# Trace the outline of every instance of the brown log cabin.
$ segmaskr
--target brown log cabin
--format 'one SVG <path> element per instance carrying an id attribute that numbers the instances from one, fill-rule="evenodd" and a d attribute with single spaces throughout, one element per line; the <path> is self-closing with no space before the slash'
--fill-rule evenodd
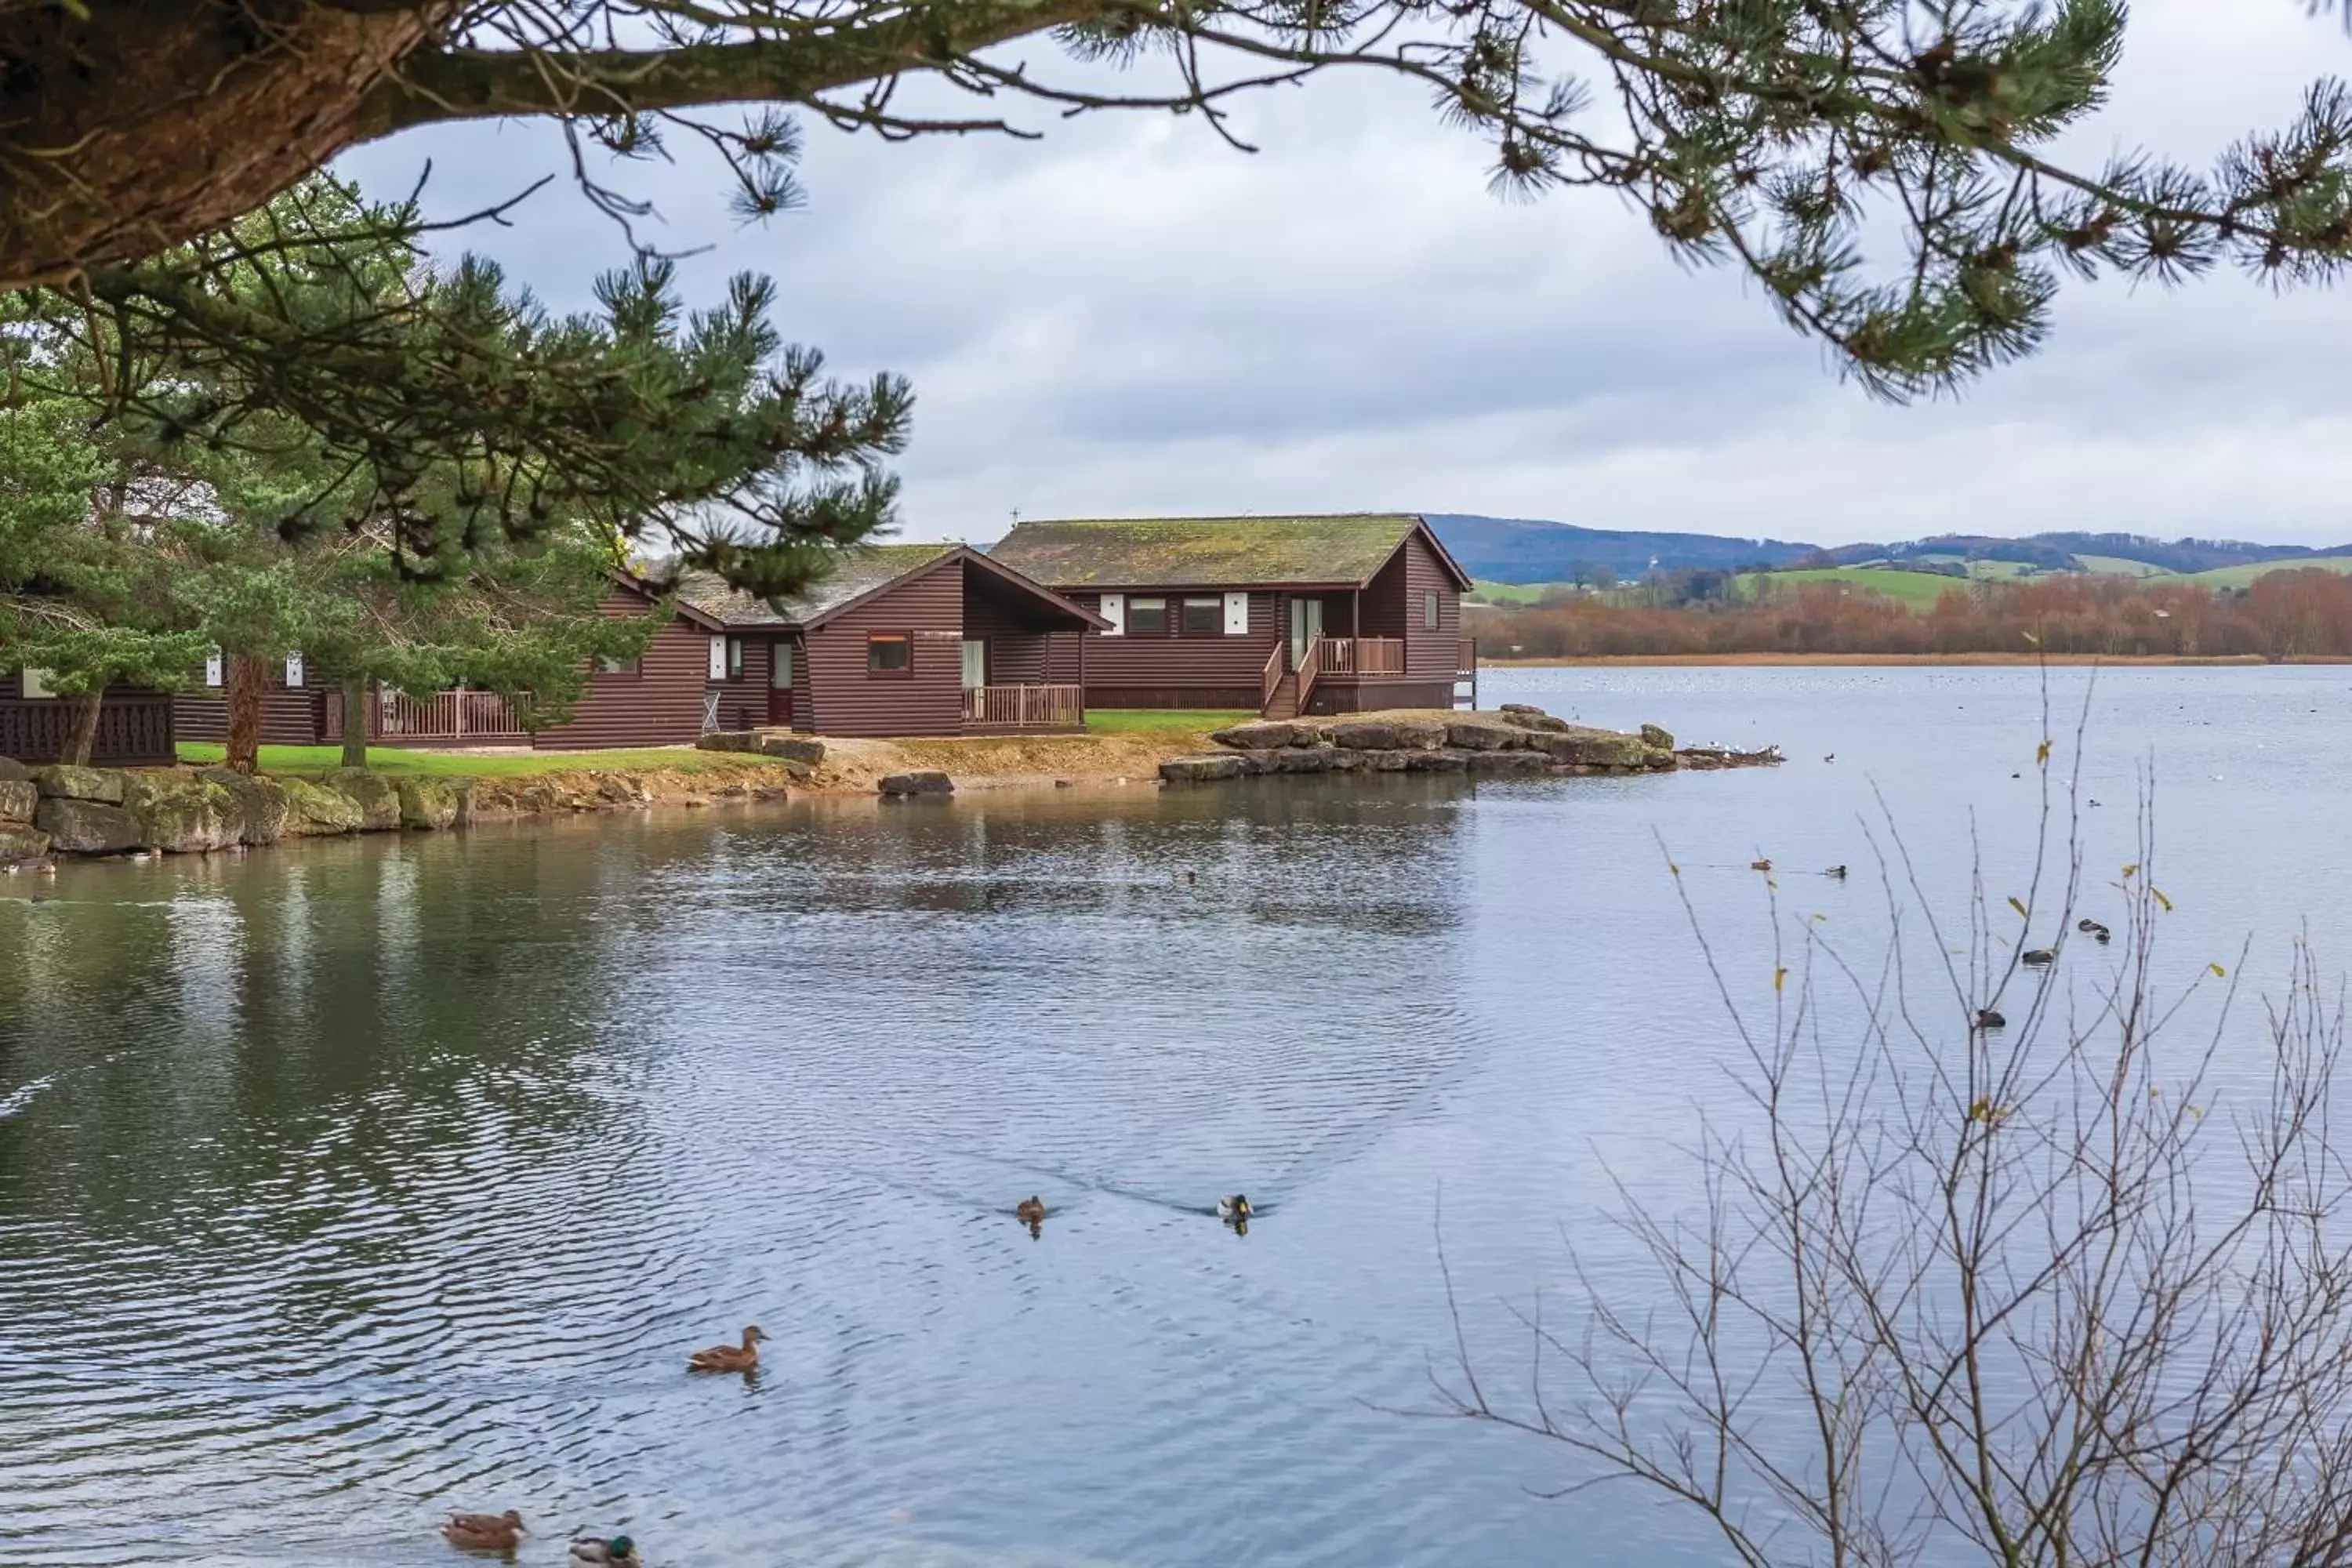
<path id="1" fill-rule="evenodd" d="M 97 765 L 129 767 L 171 765 L 175 760 L 173 698 L 167 693 L 119 684 L 110 688 L 103 698 L 90 761 Z M 0 671 L 0 756 L 28 764 L 47 764 L 61 761 L 72 729 L 74 703 L 48 693 L 40 670 L 11 668 Z"/>
<path id="2" fill-rule="evenodd" d="M 734 592 L 711 574 L 684 573 L 674 586 L 675 612 L 635 661 L 595 668 L 567 721 L 530 732 L 504 697 L 477 690 L 415 696 L 379 689 L 369 694 L 370 742 L 388 746 L 526 746 L 552 751 L 693 744 L 704 733 L 769 727 L 848 737 L 1066 732 L 1083 730 L 1086 635 L 1105 626 L 1098 616 L 963 544 L 931 543 L 865 546 L 844 553 L 832 574 L 799 596 L 772 603 Z M 298 654 L 272 677 L 265 700 L 263 742 L 274 744 L 338 744 L 345 725 L 342 693 L 310 681 Z M 219 741 L 226 734 L 218 664 L 207 668 L 206 685 L 177 699 L 182 739 Z M 646 616 L 661 604 L 654 585 L 619 577 L 601 608 L 606 616 Z"/>
<path id="3" fill-rule="evenodd" d="M 1255 710 L 1273 719 L 1399 708 L 1449 708 L 1475 698 L 1476 647 L 1462 635 L 1461 600 L 1471 581 L 1422 518 L 1409 514 L 1020 521 L 990 554 L 1101 616 L 1108 627 L 1087 642 L 1085 700 L 1097 708 Z"/>

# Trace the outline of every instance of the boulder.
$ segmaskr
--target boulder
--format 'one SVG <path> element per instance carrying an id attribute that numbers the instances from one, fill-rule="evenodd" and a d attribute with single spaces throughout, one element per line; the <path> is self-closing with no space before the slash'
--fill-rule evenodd
<path id="1" fill-rule="evenodd" d="M 1329 725 L 1328 732 L 1330 743 L 1336 747 L 1361 751 L 1385 751 L 1394 749 L 1398 744 L 1395 725 L 1371 721 L 1345 721 Z"/>
<path id="2" fill-rule="evenodd" d="M 1446 745 L 1447 724 L 1441 721 L 1407 720 L 1394 722 L 1394 746 L 1403 750 L 1436 750 Z"/>
<path id="3" fill-rule="evenodd" d="M 1337 748 L 1326 748 L 1322 753 L 1326 758 L 1328 770 L 1332 772 L 1350 772 L 1362 770 L 1368 766 L 1368 760 L 1373 753 Z"/>
<path id="4" fill-rule="evenodd" d="M 47 856 L 51 847 L 50 836 L 28 825 L 15 823 L 0 824 L 0 865 Z"/>
<path id="5" fill-rule="evenodd" d="M 1445 744 L 1456 749 L 1478 752 L 1499 751 L 1525 747 L 1528 731 L 1496 719 L 1471 715 L 1448 721 L 1445 726 Z"/>
<path id="6" fill-rule="evenodd" d="M 281 785 L 288 798 L 289 811 L 281 831 L 288 837 L 341 835 L 362 830 L 365 816 L 358 804 L 348 795 L 309 780 L 286 779 Z"/>
<path id="7" fill-rule="evenodd" d="M 1197 784 L 1240 777 L 1243 773 L 1243 758 L 1232 755 L 1220 755 L 1170 760 L 1160 764 L 1160 774 L 1164 782 L 1171 784 Z"/>
<path id="8" fill-rule="evenodd" d="M 475 819 L 478 780 L 469 777 L 446 781 L 455 803 L 456 812 L 452 826 L 457 827 L 470 826 Z M 642 786 L 637 786 L 641 795 Z"/>
<path id="9" fill-rule="evenodd" d="M 44 798 L 37 815 L 36 826 L 49 837 L 58 851 L 79 854 L 113 854 L 142 847 L 144 832 L 138 818 L 121 805 L 68 797 Z"/>
<path id="10" fill-rule="evenodd" d="M 1639 736 L 1645 747 L 1654 750 L 1661 750 L 1670 752 L 1675 749 L 1675 737 L 1656 725 L 1645 723 L 1640 727 Z"/>
<path id="11" fill-rule="evenodd" d="M 1285 773 L 1318 773 L 1330 771 L 1329 758 L 1336 753 L 1333 749 L 1322 748 L 1303 749 L 1290 747 L 1275 755 L 1275 771 Z"/>
<path id="12" fill-rule="evenodd" d="M 1436 749 L 1407 752 L 1409 771 L 1424 772 L 1458 772 L 1466 769 L 1469 753 L 1454 750 Z"/>
<path id="13" fill-rule="evenodd" d="M 1646 749 L 1638 736 L 1591 729 L 1571 729 L 1563 733 L 1537 732 L 1531 743 L 1560 763 L 1572 765 L 1638 768 L 1645 764 Z"/>
<path id="14" fill-rule="evenodd" d="M 28 823 L 33 819 L 38 804 L 39 793 L 37 785 L 29 780 L 13 780 L 0 779 L 0 823 Z"/>
<path id="15" fill-rule="evenodd" d="M 761 737 L 758 748 L 761 754 L 811 767 L 822 764 L 825 759 L 827 750 L 822 742 L 807 737 L 779 734 L 766 734 Z"/>
<path id="16" fill-rule="evenodd" d="M 117 805 L 123 804 L 126 775 L 120 771 L 60 764 L 37 769 L 35 777 L 41 797 L 85 801 Z"/>
<path id="17" fill-rule="evenodd" d="M 1293 744 L 1296 731 L 1292 722 L 1282 721 L 1253 721 L 1213 731 L 1209 738 L 1215 743 L 1236 750 L 1257 751 L 1279 749 Z"/>
<path id="18" fill-rule="evenodd" d="M 1500 721 L 1517 729 L 1552 732 L 1564 732 L 1571 728 L 1567 722 L 1552 716 L 1538 708 L 1528 705 L 1505 703 L 1499 709 Z"/>
<path id="19" fill-rule="evenodd" d="M 430 778 L 400 779 L 395 787 L 401 826 L 411 829 L 441 830 L 454 826 L 459 812 L 457 793 L 446 781 Z"/>
<path id="20" fill-rule="evenodd" d="M 1292 735 L 1290 745 L 1297 747 L 1323 747 L 1328 745 L 1328 725 L 1323 721 L 1306 719 L 1298 719 L 1291 721 Z"/>
<path id="21" fill-rule="evenodd" d="M 594 790 L 600 801 L 614 806 L 640 805 L 649 803 L 649 794 L 640 781 L 625 774 L 608 774 L 599 777 Z"/>
<path id="22" fill-rule="evenodd" d="M 25 764 L 10 758 L 0 756 L 0 782 L 17 783 L 30 783 L 36 778 L 35 771 Z"/>
<path id="23" fill-rule="evenodd" d="M 1245 751 L 1235 753 L 1234 760 L 1240 763 L 1242 776 L 1255 777 L 1266 775 L 1276 771 L 1279 752 L 1273 751 Z"/>
<path id="24" fill-rule="evenodd" d="M 226 768 L 205 768 L 198 775 L 202 780 L 227 790 L 236 802 L 237 842 L 255 846 L 271 844 L 286 833 L 292 805 L 286 786 L 275 779 L 240 773 Z"/>
<path id="25" fill-rule="evenodd" d="M 895 798 L 952 794 L 955 787 L 947 773 L 935 770 L 916 770 L 885 776 L 878 783 L 879 793 L 886 797 Z"/>
<path id="26" fill-rule="evenodd" d="M 1549 772 L 1552 764 L 1550 758 L 1540 751 L 1514 750 L 1473 752 L 1467 754 L 1468 768 L 1474 773 L 1531 773 Z"/>
<path id="27" fill-rule="evenodd" d="M 201 775 L 141 774 L 132 776 L 125 790 L 124 807 L 138 821 L 141 843 L 173 854 L 202 854 L 227 848 L 241 843 L 241 813 L 237 799 L 228 787 Z"/>
<path id="28" fill-rule="evenodd" d="M 1408 770 L 1414 753 L 1391 749 L 1362 752 L 1360 767 L 1376 772 L 1400 772 Z"/>
<path id="29" fill-rule="evenodd" d="M 761 738 L 755 731 L 715 731 L 702 734 L 696 742 L 698 749 L 723 752 L 758 752 L 761 747 Z"/>
<path id="30" fill-rule="evenodd" d="M 362 768 L 337 768 L 323 775 L 321 784 L 350 799 L 360 809 L 362 831 L 392 831 L 402 826 L 400 791 L 391 780 Z"/>

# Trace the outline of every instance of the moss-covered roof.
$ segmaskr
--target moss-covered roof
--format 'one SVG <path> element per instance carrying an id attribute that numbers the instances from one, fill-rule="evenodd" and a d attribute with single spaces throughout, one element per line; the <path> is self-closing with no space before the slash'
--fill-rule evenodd
<path id="1" fill-rule="evenodd" d="M 989 552 L 993 558 L 1055 589 L 1360 584 L 1370 582 L 1421 520 L 1411 514 L 1349 514 L 1320 516 L 1021 521 Z"/>
<path id="2" fill-rule="evenodd" d="M 769 626 L 804 626 L 835 609 L 965 548 L 956 542 L 861 546 L 843 552 L 829 574 L 797 595 L 772 603 L 735 590 L 713 573 L 691 571 L 681 574 L 676 585 L 677 601 L 732 629 Z"/>

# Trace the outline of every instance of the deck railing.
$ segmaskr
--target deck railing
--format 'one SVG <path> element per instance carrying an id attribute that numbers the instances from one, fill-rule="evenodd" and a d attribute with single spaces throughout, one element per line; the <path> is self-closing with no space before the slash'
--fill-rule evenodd
<path id="1" fill-rule="evenodd" d="M 129 766 L 169 764 L 174 761 L 172 702 L 168 694 L 152 693 L 137 695 L 108 695 L 101 707 L 91 754 L 94 763 Z M 29 763 L 51 763 L 62 758 L 71 732 L 74 705 L 62 700 L 0 700 L 0 756 Z"/>
<path id="2" fill-rule="evenodd" d="M 1370 677 L 1402 675 L 1406 669 L 1405 642 L 1402 639 L 1384 637 L 1321 637 L 1318 649 L 1320 672 L 1328 676 Z"/>
<path id="3" fill-rule="evenodd" d="M 1073 684 L 980 686 L 964 688 L 962 717 L 966 729 L 1081 729 L 1085 723 L 1083 687 Z"/>
<path id="4" fill-rule="evenodd" d="M 1276 693 L 1286 670 L 1286 642 L 1278 638 L 1264 668 L 1260 709 L 1261 714 L 1270 707 Z"/>
<path id="5" fill-rule="evenodd" d="M 459 689 L 414 696 L 387 688 L 370 692 L 366 704 L 369 741 L 384 743 L 496 744 L 526 742 L 530 738 L 509 699 L 497 693 Z M 321 739 L 331 743 L 344 739 L 346 717 L 341 691 L 327 692 Z"/>
<path id="6" fill-rule="evenodd" d="M 1308 712 L 1308 701 L 1315 683 L 1323 672 L 1322 655 L 1328 639 L 1318 637 L 1309 640 L 1306 655 L 1297 667 L 1296 692 L 1296 711 L 1302 715 Z"/>

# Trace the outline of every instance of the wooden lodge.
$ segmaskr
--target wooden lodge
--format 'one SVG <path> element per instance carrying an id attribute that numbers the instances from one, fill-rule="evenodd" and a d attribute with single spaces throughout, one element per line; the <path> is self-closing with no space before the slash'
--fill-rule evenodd
<path id="1" fill-rule="evenodd" d="M 1475 700 L 1476 646 L 1462 635 L 1462 596 L 1471 582 L 1422 518 L 1408 513 L 1334 516 L 1021 521 L 990 552 L 992 557 L 1098 614 L 1107 626 L 1087 650 L 1086 701 L 1100 708 L 1255 710 L 1272 719 L 1401 708 L 1447 708 Z"/>
<path id="2" fill-rule="evenodd" d="M 372 689 L 362 716 L 372 744 L 410 747 L 527 746 L 553 751 L 691 744 L 707 732 L 771 727 L 849 737 L 1055 732 L 1083 730 L 1086 636 L 1104 624 L 1090 612 L 961 543 L 867 545 L 845 553 L 831 574 L 798 597 L 772 604 L 735 592 L 712 574 L 685 573 L 675 585 L 675 612 L 635 661 L 593 670 L 568 721 L 530 732 L 508 700 L 490 692 L 456 690 L 417 695 Z M 349 721 L 341 692 L 310 680 L 298 654 L 273 676 L 264 701 L 264 743 L 340 744 Z M 220 741 L 226 731 L 217 662 L 199 687 L 176 699 L 181 739 Z M 629 617 L 656 613 L 661 601 L 653 584 L 617 577 L 602 611 Z"/>
<path id="3" fill-rule="evenodd" d="M 175 761 L 173 698 L 168 694 L 119 684 L 109 689 L 102 700 L 91 759 L 93 764 L 123 767 L 168 765 Z M 12 668 L 0 671 L 0 756 L 28 764 L 48 764 L 63 759 L 72 728 L 75 702 L 49 693 L 43 683 L 41 670 Z"/>

